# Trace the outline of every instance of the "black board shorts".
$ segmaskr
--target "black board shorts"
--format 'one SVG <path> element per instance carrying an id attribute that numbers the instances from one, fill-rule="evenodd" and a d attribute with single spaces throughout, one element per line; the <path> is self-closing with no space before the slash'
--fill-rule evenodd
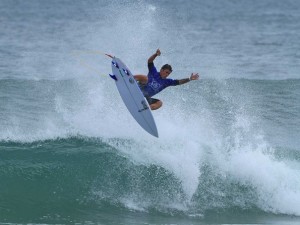
<path id="1" fill-rule="evenodd" d="M 145 84 L 138 83 L 138 84 L 146 99 L 149 105 L 154 104 L 159 101 L 161 100 L 153 98 L 147 96 L 146 94 L 145 96 L 144 90 Z"/>

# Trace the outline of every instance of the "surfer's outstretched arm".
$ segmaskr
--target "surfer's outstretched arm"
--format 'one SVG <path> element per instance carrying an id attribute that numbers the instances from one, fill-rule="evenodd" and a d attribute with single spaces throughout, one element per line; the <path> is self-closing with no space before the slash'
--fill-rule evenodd
<path id="1" fill-rule="evenodd" d="M 178 79 L 179 85 L 184 84 L 192 80 L 198 80 L 199 78 L 199 77 L 198 73 L 192 73 L 190 77 L 191 78 L 187 78 L 179 80 Z"/>
<path id="2" fill-rule="evenodd" d="M 149 57 L 148 62 L 149 63 L 153 63 L 153 61 L 154 61 L 156 57 L 161 55 L 161 53 L 159 49 L 157 49 L 156 52 L 157 53 L 155 53 L 151 56 Z"/>

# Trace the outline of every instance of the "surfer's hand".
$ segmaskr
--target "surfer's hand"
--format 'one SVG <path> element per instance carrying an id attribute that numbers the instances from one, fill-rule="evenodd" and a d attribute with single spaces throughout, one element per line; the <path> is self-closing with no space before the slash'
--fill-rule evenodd
<path id="1" fill-rule="evenodd" d="M 156 54 L 158 56 L 162 55 L 161 54 L 161 53 L 160 49 L 157 49 Z"/>
<path id="2" fill-rule="evenodd" d="M 198 80 L 199 78 L 199 77 L 198 73 L 192 73 L 190 77 L 190 80 Z"/>

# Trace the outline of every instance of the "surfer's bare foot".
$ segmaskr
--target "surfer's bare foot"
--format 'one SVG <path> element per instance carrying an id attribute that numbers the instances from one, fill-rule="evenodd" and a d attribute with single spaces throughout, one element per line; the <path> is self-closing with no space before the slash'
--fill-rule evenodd
<path id="1" fill-rule="evenodd" d="M 160 100 L 150 105 L 151 110 L 155 110 L 159 109 L 162 105 L 162 100 L 161 102 Z"/>

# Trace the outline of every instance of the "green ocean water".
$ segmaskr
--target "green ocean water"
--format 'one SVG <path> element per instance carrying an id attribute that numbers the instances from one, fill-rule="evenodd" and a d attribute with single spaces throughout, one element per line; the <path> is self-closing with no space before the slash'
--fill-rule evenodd
<path id="1" fill-rule="evenodd" d="M 291 224 L 297 224 L 297 217 L 268 212 L 258 207 L 259 198 L 254 187 L 236 182 L 230 178 L 226 178 L 207 163 L 201 166 L 202 174 L 199 178 L 199 185 L 191 200 L 187 198 L 181 185 L 181 181 L 173 174 L 161 166 L 153 164 L 146 165 L 134 162 L 114 148 L 99 139 L 77 138 L 60 139 L 23 144 L 12 142 L 1 142 L 1 214 L 0 218 L 3 223 L 39 223 L 56 224 L 67 223 L 118 224 L 137 224 L 141 223 L 152 224 L 183 224 L 230 223 L 266 223 L 287 221 Z M 299 160 L 300 156 L 298 152 L 291 157 Z M 124 140 L 109 140 L 115 143 L 124 142 Z M 282 157 L 279 150 L 276 157 Z"/>

